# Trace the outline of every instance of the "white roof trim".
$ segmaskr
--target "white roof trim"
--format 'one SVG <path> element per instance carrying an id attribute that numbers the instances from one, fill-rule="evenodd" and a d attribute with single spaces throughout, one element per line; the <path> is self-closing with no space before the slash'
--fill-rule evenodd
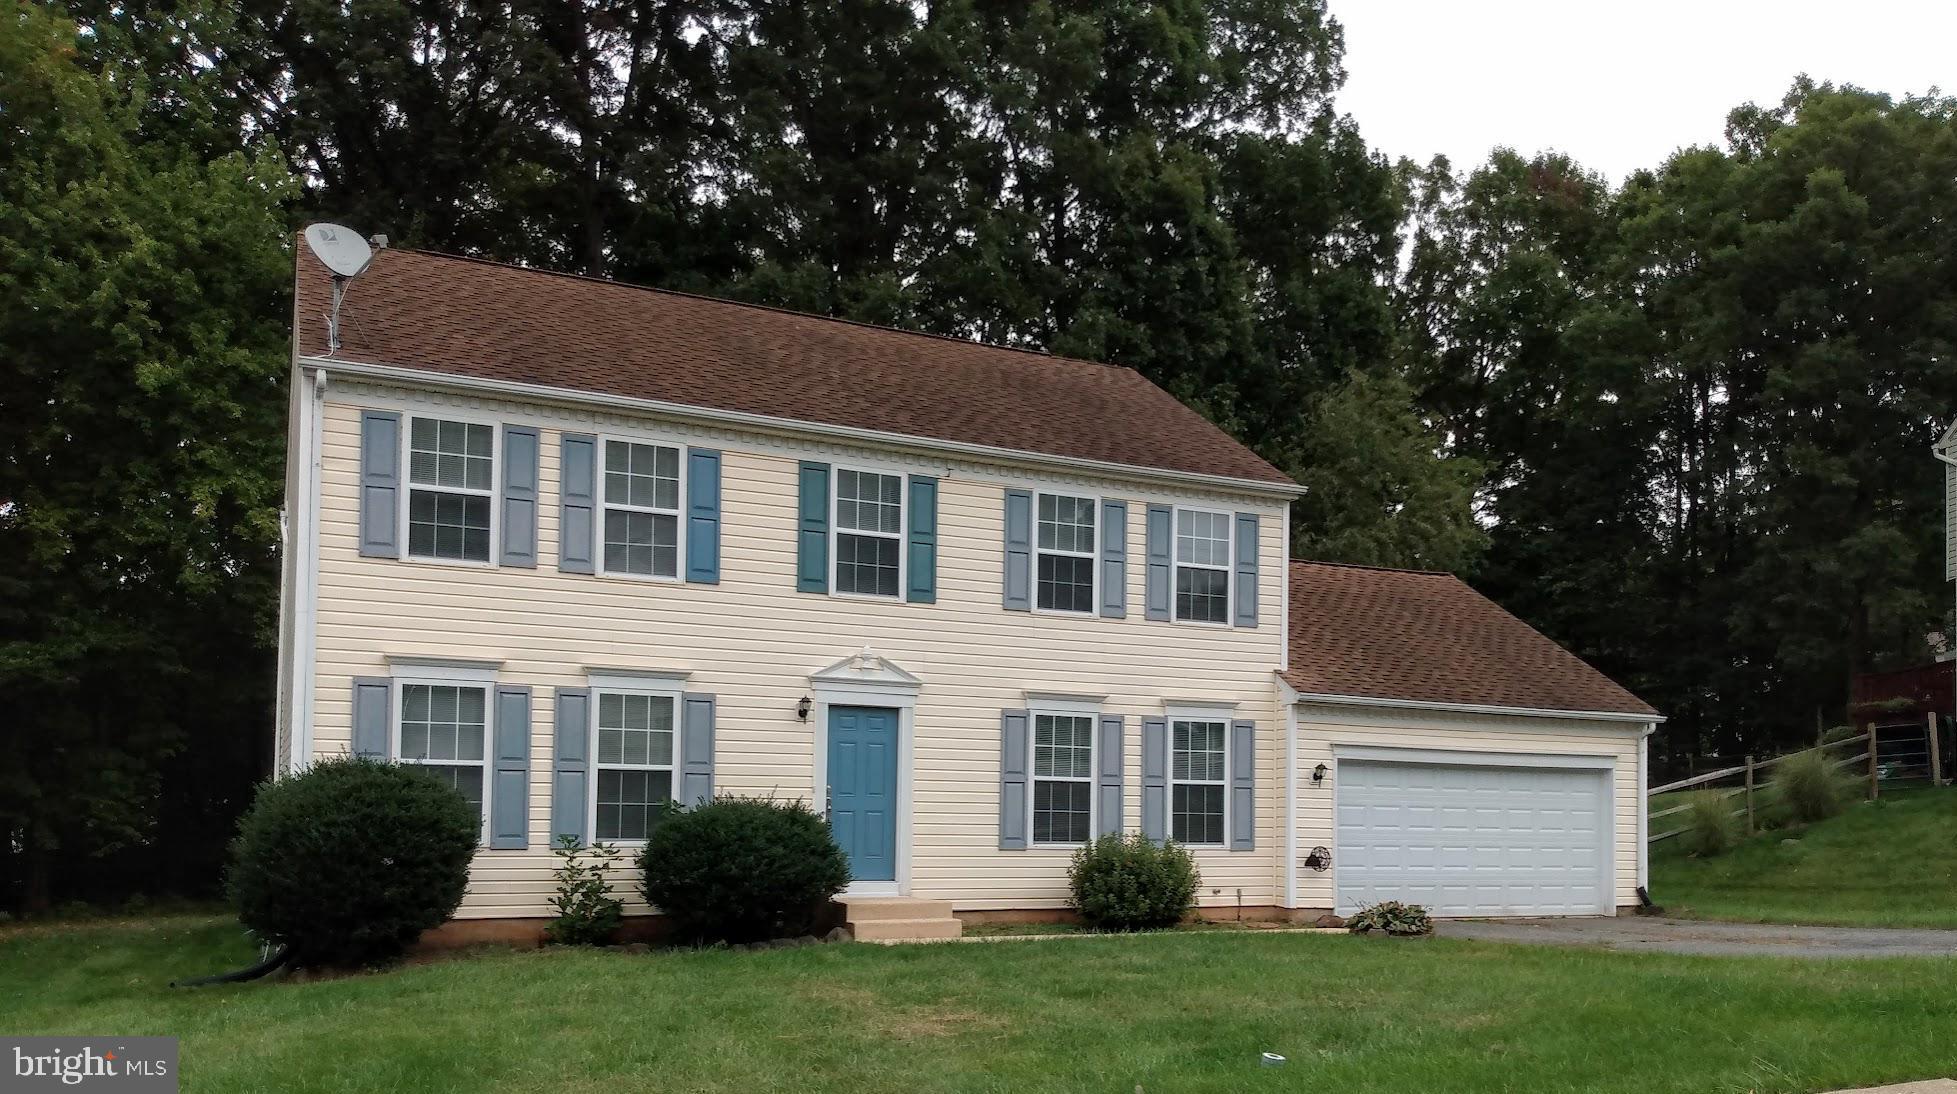
<path id="1" fill-rule="evenodd" d="M 1653 726 L 1666 720 L 1663 716 L 1628 712 L 1563 710 L 1554 709 L 1514 707 L 1484 704 L 1447 703 L 1363 696 L 1315 693 L 1296 693 L 1295 701 L 1299 706 L 1320 705 L 1368 706 L 1382 708 L 1540 718 L 1555 718 L 1626 723 L 1626 729 Z"/>
<path id="2" fill-rule="evenodd" d="M 1151 467 L 807 421 L 677 403 L 362 362 L 315 356 L 300 356 L 300 368 L 330 369 L 348 376 L 362 376 L 423 387 L 489 394 L 558 404 L 636 410 L 694 423 L 742 426 L 765 431 L 895 447 L 928 454 L 952 454 L 977 459 L 1028 464 L 1045 469 L 1086 471 L 1177 486 L 1199 486 L 1283 499 L 1301 496 L 1307 491 L 1301 484 L 1272 482 Z"/>
<path id="3" fill-rule="evenodd" d="M 1616 757 L 1603 754 L 1488 751 L 1483 749 L 1427 748 L 1348 744 L 1334 741 L 1331 747 L 1335 758 L 1342 760 L 1454 766 L 1498 766 L 1543 768 L 1608 770 L 1616 767 Z"/>

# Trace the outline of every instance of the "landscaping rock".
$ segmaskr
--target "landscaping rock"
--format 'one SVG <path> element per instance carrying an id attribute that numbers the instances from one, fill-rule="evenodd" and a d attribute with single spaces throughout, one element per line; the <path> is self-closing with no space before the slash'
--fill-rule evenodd
<path id="1" fill-rule="evenodd" d="M 638 955 L 642 955 L 650 953 L 651 949 L 650 945 L 646 943 L 631 943 L 623 947 L 623 951 L 628 954 Z"/>
<path id="2" fill-rule="evenodd" d="M 838 926 L 829 931 L 824 937 L 825 942 L 834 943 L 849 942 L 853 941 L 853 935 L 846 927 Z"/>
<path id="3" fill-rule="evenodd" d="M 798 947 L 807 946 L 811 946 L 819 944 L 821 940 L 812 935 L 805 935 L 797 937 L 794 941 Z"/>
<path id="4" fill-rule="evenodd" d="M 1793 838 L 1785 838 L 1780 841 L 1782 846 L 1795 846 L 1799 844 L 1800 840 Z"/>
<path id="5" fill-rule="evenodd" d="M 1344 918 L 1335 914 L 1327 914 L 1319 916 L 1314 922 L 1314 926 L 1321 928 L 1343 928 L 1347 925 Z"/>

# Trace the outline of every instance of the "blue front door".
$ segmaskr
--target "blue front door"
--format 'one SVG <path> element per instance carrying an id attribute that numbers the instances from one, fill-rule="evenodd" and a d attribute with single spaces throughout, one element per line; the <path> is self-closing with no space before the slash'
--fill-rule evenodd
<path id="1" fill-rule="evenodd" d="M 830 824 L 834 838 L 849 858 L 853 881 L 895 881 L 895 870 L 898 716 L 891 708 L 829 707 L 828 779 Z"/>

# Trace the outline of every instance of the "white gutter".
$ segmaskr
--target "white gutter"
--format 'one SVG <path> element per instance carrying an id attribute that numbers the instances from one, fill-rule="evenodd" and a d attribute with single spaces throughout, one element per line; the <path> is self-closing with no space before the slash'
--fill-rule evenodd
<path id="1" fill-rule="evenodd" d="M 1314 693 L 1299 693 L 1296 697 L 1297 704 L 1367 706 L 1440 712 L 1619 722 L 1632 726 L 1654 726 L 1666 718 L 1646 713 L 1566 710 L 1501 706 L 1497 705 L 1433 702 L 1354 695 Z"/>
<path id="2" fill-rule="evenodd" d="M 568 406 L 635 410 L 685 422 L 718 426 L 735 425 L 773 433 L 866 443 L 930 454 L 949 454 L 985 460 L 1029 464 L 1049 470 L 1077 473 L 1084 470 L 1128 478 L 1138 478 L 1178 487 L 1196 486 L 1287 500 L 1305 494 L 1305 487 L 1296 483 L 1278 483 L 1031 452 L 1025 450 L 947 440 L 648 399 L 586 392 L 573 389 L 306 355 L 298 360 L 302 368 L 331 368 L 344 375 L 396 382 L 418 387 L 494 395 Z"/>

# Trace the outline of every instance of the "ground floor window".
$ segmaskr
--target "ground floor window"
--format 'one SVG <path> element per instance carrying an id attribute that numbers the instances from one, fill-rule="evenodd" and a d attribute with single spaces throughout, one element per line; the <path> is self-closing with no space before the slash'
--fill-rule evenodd
<path id="1" fill-rule="evenodd" d="M 606 841 L 637 841 L 646 839 L 659 811 L 673 798 L 674 762 L 677 740 L 674 697 L 667 695 L 603 691 L 597 693 L 596 736 L 596 786 L 593 826 L 596 839 Z"/>
<path id="2" fill-rule="evenodd" d="M 1089 715 L 1062 715 L 1036 714 L 1034 729 L 1034 764 L 1032 837 L 1035 844 L 1080 844 L 1092 839 L 1093 759 L 1094 718 Z"/>
<path id="3" fill-rule="evenodd" d="M 1178 719 L 1172 722 L 1171 771 L 1171 838 L 1176 842 L 1191 845 L 1222 845 L 1225 841 L 1225 816 L 1228 722 Z"/>
<path id="4" fill-rule="evenodd" d="M 405 764 L 415 765 L 461 793 L 480 814 L 484 806 L 487 687 L 472 685 L 407 683 L 402 686 L 400 700 L 398 759 Z"/>

